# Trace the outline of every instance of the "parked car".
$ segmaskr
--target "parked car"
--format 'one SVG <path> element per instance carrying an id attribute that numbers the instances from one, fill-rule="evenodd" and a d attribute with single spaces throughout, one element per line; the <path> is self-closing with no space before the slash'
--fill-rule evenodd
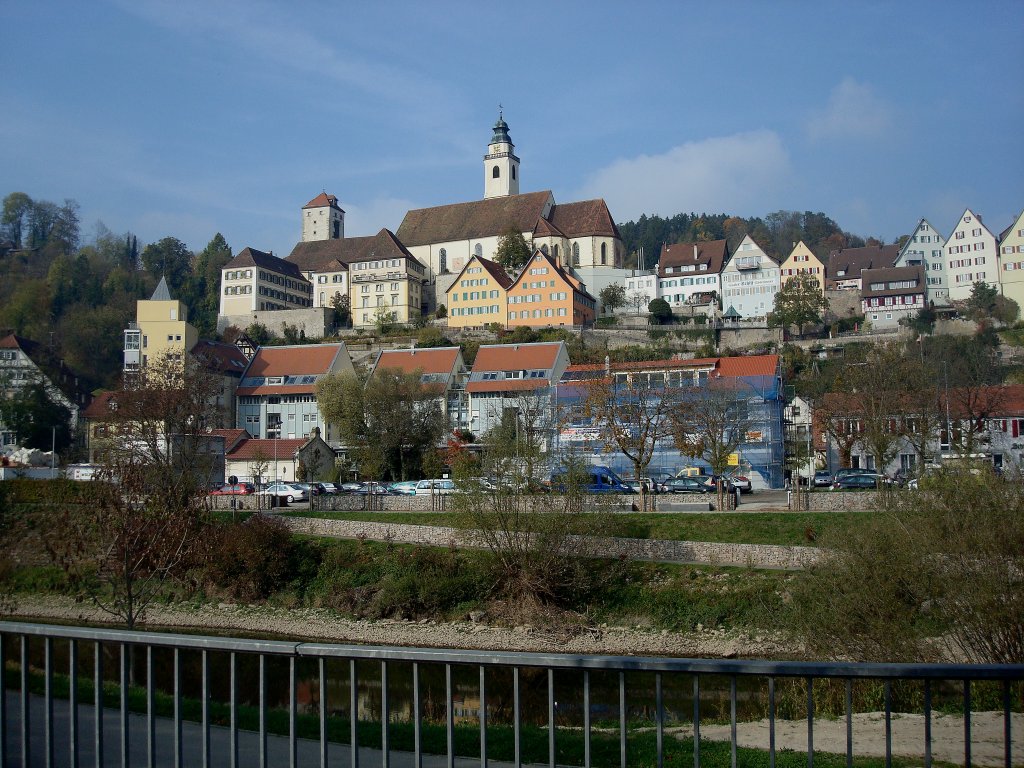
<path id="1" fill-rule="evenodd" d="M 731 493 L 738 489 L 743 493 L 748 493 L 752 492 L 752 485 L 750 479 L 746 476 L 735 474 L 726 474 L 721 476 L 724 488 L 727 492 Z M 716 489 L 719 475 L 709 475 L 704 482 L 707 489 L 712 491 Z M 696 479 L 703 480 L 705 476 L 696 476 Z"/>
<path id="2" fill-rule="evenodd" d="M 307 501 L 309 498 L 308 492 L 299 485 L 279 482 L 268 485 L 265 489 L 259 491 L 260 495 L 274 496 L 289 503 L 296 501 Z"/>
<path id="3" fill-rule="evenodd" d="M 251 483 L 238 483 L 236 484 L 224 484 L 217 489 L 212 491 L 210 495 L 252 495 L 255 491 L 255 486 Z"/>
<path id="4" fill-rule="evenodd" d="M 449 479 L 428 479 L 419 481 L 416 486 L 414 494 L 418 496 L 422 495 L 439 494 L 447 495 L 455 492 L 455 484 L 453 480 Z"/>
<path id="5" fill-rule="evenodd" d="M 390 486 L 391 492 L 397 495 L 415 495 L 417 485 L 419 481 L 413 480 L 409 480 L 392 483 Z"/>
<path id="6" fill-rule="evenodd" d="M 334 483 L 321 483 L 324 489 L 324 493 L 328 495 L 335 495 L 341 492 L 340 487 Z"/>
<path id="7" fill-rule="evenodd" d="M 340 487 L 342 492 L 347 493 L 353 493 L 359 491 L 362 487 L 363 483 L 356 481 L 350 481 L 343 483 Z"/>
<path id="8" fill-rule="evenodd" d="M 864 473 L 844 475 L 833 484 L 832 490 L 841 490 L 874 489 L 891 482 L 885 475 Z"/>
<path id="9" fill-rule="evenodd" d="M 581 468 L 579 480 L 584 491 L 588 493 L 609 493 L 628 494 L 633 492 L 612 469 L 606 466 L 588 466 Z M 567 473 L 563 468 L 552 472 L 550 484 L 552 490 L 564 491 L 568 480 Z"/>
<path id="10" fill-rule="evenodd" d="M 841 468 L 835 472 L 833 479 L 833 484 L 841 480 L 842 478 L 853 475 L 871 475 L 878 474 L 875 470 L 863 468 Z"/>
<path id="11" fill-rule="evenodd" d="M 357 495 L 390 495 L 392 492 L 391 487 L 387 483 L 376 481 L 368 481 L 361 484 L 360 488 L 353 492 Z"/>
<path id="12" fill-rule="evenodd" d="M 684 476 L 674 478 L 665 483 L 666 492 L 671 493 L 706 493 L 708 488 L 704 481 L 698 477 L 692 477 Z"/>
<path id="13" fill-rule="evenodd" d="M 815 472 L 813 480 L 814 487 L 829 487 L 833 482 L 832 474 L 827 470 L 819 470 Z"/>
<path id="14" fill-rule="evenodd" d="M 312 483 L 296 483 L 294 484 L 306 490 L 308 494 L 315 496 L 323 495 L 327 493 L 324 483 L 314 482 Z"/>

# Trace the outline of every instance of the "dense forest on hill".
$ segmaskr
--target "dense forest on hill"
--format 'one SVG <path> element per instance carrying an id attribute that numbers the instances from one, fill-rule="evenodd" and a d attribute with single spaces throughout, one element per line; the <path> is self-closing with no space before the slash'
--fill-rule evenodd
<path id="1" fill-rule="evenodd" d="M 668 218 L 643 215 L 638 220 L 617 224 L 628 254 L 643 253 L 643 262 L 638 268 L 651 268 L 657 263 L 662 245 L 726 239 L 732 251 L 748 233 L 767 254 L 778 261 L 785 260 L 796 243 L 802 241 L 822 260 L 833 250 L 882 243 L 873 237 L 865 239 L 842 230 L 836 222 L 823 213 L 802 212 L 781 210 L 763 217 L 745 218 L 724 214 L 680 213 Z"/>
<path id="2" fill-rule="evenodd" d="M 74 370 L 95 386 L 114 386 L 122 368 L 122 332 L 135 316 L 137 299 L 150 297 L 160 276 L 165 274 L 173 295 L 188 304 L 190 321 L 208 338 L 215 332 L 221 267 L 232 258 L 231 249 L 220 234 L 216 234 L 204 250 L 194 255 L 181 241 L 169 236 L 140 250 L 136 237 L 129 233 L 117 234 L 98 222 L 91 238 L 82 237 L 77 202 L 69 199 L 59 205 L 17 192 L 5 196 L 0 221 L 0 273 L 6 278 L 0 282 L 0 331 L 15 333 L 47 345 Z"/>

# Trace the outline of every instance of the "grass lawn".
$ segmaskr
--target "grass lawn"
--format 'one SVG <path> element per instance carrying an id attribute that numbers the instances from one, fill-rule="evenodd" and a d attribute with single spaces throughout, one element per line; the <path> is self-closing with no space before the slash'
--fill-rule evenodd
<path id="1" fill-rule="evenodd" d="M 619 535 L 632 538 L 737 543 L 788 545 L 809 545 L 826 531 L 833 533 L 854 527 L 870 513 L 858 512 L 734 513 L 696 514 L 640 514 L 634 513 L 615 515 L 615 521 L 621 526 Z M 465 527 L 467 523 L 452 513 L 348 512 L 314 512 L 295 510 L 281 514 L 288 516 L 417 525 L 431 525 Z"/>

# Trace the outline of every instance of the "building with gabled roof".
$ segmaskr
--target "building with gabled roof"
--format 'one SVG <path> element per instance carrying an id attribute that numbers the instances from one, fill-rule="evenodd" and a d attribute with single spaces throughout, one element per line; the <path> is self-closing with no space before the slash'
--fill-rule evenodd
<path id="1" fill-rule="evenodd" d="M 826 287 L 838 290 L 861 290 L 861 273 L 862 269 L 875 269 L 893 266 L 900 250 L 897 245 L 878 246 L 873 245 L 860 247 L 839 249 L 830 253 L 826 267 Z"/>
<path id="2" fill-rule="evenodd" d="M 731 307 L 744 319 L 765 318 L 773 310 L 775 296 L 781 288 L 781 274 L 779 264 L 764 252 L 750 236 L 746 235 L 723 267 L 721 274 L 721 293 L 723 309 Z"/>
<path id="3" fill-rule="evenodd" d="M 20 391 L 35 384 L 42 384 L 50 400 L 67 408 L 70 415 L 68 427 L 73 435 L 77 432 L 80 411 L 84 410 L 92 399 L 89 383 L 83 379 L 48 348 L 41 344 L 13 333 L 0 338 L 0 398 L 14 398 Z M 17 444 L 17 434 L 0 420 L 0 447 L 9 447 Z"/>
<path id="4" fill-rule="evenodd" d="M 504 326 L 508 319 L 507 292 L 513 281 L 498 263 L 486 258 L 473 256 L 460 272 L 445 293 L 449 328 L 481 327 L 493 323 Z"/>
<path id="5" fill-rule="evenodd" d="M 1017 303 L 1024 311 L 1024 210 L 1016 218 L 999 236 L 999 278 L 1003 295 Z"/>
<path id="6" fill-rule="evenodd" d="M 825 266 L 804 242 L 800 241 L 794 245 L 789 255 L 780 266 L 782 286 L 799 275 L 809 275 L 814 278 L 823 294 L 825 290 Z"/>
<path id="7" fill-rule="evenodd" d="M 941 304 L 948 304 L 948 287 L 946 279 L 944 252 L 945 238 L 926 219 L 922 218 L 900 250 L 892 266 L 899 267 L 922 266 L 925 274 L 926 288 L 926 301 Z"/>
<path id="8" fill-rule="evenodd" d="M 712 294 L 721 295 L 720 273 L 730 256 L 727 240 L 663 245 L 657 266 L 657 293 L 650 298 L 662 298 L 674 308 L 689 304 L 704 304 L 712 299 Z"/>
<path id="9" fill-rule="evenodd" d="M 966 300 L 971 294 L 974 283 L 981 282 L 999 288 L 998 245 L 996 237 L 983 223 L 981 217 L 968 208 L 964 211 L 944 245 L 945 265 L 949 288 L 949 297 L 951 301 Z"/>
<path id="10" fill-rule="evenodd" d="M 218 314 L 222 316 L 239 315 L 259 311 L 276 311 L 312 307 L 312 285 L 295 265 L 270 253 L 247 247 L 240 252 L 221 269 L 221 300 Z"/>
<path id="11" fill-rule="evenodd" d="M 479 348 L 466 385 L 469 414 L 469 429 L 477 435 L 485 434 L 500 423 L 507 410 L 546 410 L 554 417 L 554 391 L 570 361 L 564 342 L 541 342 L 543 343 L 483 345 Z"/>
<path id="12" fill-rule="evenodd" d="M 510 326 L 540 327 L 562 325 L 588 325 L 594 322 L 596 310 L 596 300 L 587 290 L 585 285 L 552 257 L 537 250 L 522 268 L 507 291 L 508 301 L 508 315 L 506 323 Z"/>
<path id="13" fill-rule="evenodd" d="M 246 367 L 236 394 L 237 406 L 236 428 L 244 429 L 258 439 L 296 439 L 308 437 L 314 427 L 320 426 L 331 443 L 333 438 L 329 425 L 325 425 L 316 400 L 316 384 L 328 375 L 356 375 L 344 342 L 328 344 L 261 347 Z"/>
<path id="14" fill-rule="evenodd" d="M 344 221 L 345 211 L 339 206 L 337 196 L 329 195 L 324 191 L 303 206 L 302 227 L 301 239 L 303 242 L 320 241 L 344 238 Z"/>
<path id="15" fill-rule="evenodd" d="M 862 270 L 861 309 L 866 321 L 871 323 L 873 328 L 896 328 L 901 320 L 914 315 L 926 306 L 927 288 L 923 263 L 910 266 Z"/>

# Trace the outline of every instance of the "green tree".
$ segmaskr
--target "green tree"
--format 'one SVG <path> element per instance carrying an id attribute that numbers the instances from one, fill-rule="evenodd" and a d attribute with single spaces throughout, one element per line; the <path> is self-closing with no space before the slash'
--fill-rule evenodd
<path id="1" fill-rule="evenodd" d="M 659 324 L 666 324 L 671 322 L 673 317 L 671 307 L 665 299 L 661 298 L 656 298 L 651 300 L 648 306 L 648 310 L 653 320 Z"/>
<path id="2" fill-rule="evenodd" d="M 317 401 L 326 423 L 336 427 L 341 441 L 349 446 L 362 474 L 372 479 L 406 480 L 421 467 L 424 452 L 436 449 L 447 427 L 435 388 L 422 383 L 420 372 L 405 373 L 392 369 L 375 370 L 373 378 L 366 386 L 354 375 L 329 375 L 316 384 Z"/>
<path id="3" fill-rule="evenodd" d="M 856 526 L 824 534 L 818 541 L 821 558 L 794 578 L 790 604 L 797 633 L 810 650 L 826 657 L 869 662 L 916 662 L 945 661 L 952 657 L 979 663 L 1021 664 L 1024 660 L 1024 488 L 1019 482 L 1004 482 L 989 471 L 963 470 L 922 477 L 918 490 L 879 495 L 877 509 Z"/>
<path id="4" fill-rule="evenodd" d="M 625 288 L 621 283 L 611 283 L 599 292 L 599 297 L 604 311 L 612 312 L 627 305 L 627 296 Z"/>
<path id="5" fill-rule="evenodd" d="M 374 310 L 374 324 L 378 333 L 382 336 L 389 334 L 393 328 L 395 321 L 395 314 L 391 309 L 388 303 L 384 301 Z"/>
<path id="6" fill-rule="evenodd" d="M 54 445 L 60 455 L 72 444 L 73 437 L 70 426 L 71 412 L 66 406 L 51 396 L 43 382 L 35 382 L 18 390 L 12 398 L 0 398 L 0 421 L 16 434 L 19 446 L 46 451 Z"/>
<path id="7" fill-rule="evenodd" d="M 913 315 L 900 319 L 900 324 L 910 329 L 916 337 L 932 334 L 937 320 L 937 314 L 932 306 L 925 306 L 920 309 Z"/>
<path id="8" fill-rule="evenodd" d="M 980 321 L 992 317 L 995 302 L 999 295 L 998 288 L 983 281 L 977 281 L 973 283 L 971 293 L 965 303 L 965 309 L 969 317 L 976 321 Z"/>
<path id="9" fill-rule="evenodd" d="M 333 324 L 337 327 L 343 327 L 348 325 L 351 317 L 351 301 L 349 296 L 336 291 L 329 302 L 334 312 Z"/>
<path id="10" fill-rule="evenodd" d="M 146 271 L 158 279 L 162 276 L 166 278 L 168 285 L 172 292 L 180 291 L 185 284 L 190 274 L 193 255 L 184 243 L 173 237 L 165 237 L 158 242 L 148 245 L 143 251 L 141 256 L 143 267 Z"/>
<path id="11" fill-rule="evenodd" d="M 182 298 L 190 308 L 190 321 L 198 330 L 201 337 L 209 337 L 215 335 L 217 318 L 220 305 L 220 290 L 221 270 L 233 257 L 232 250 L 222 235 L 218 232 L 202 251 L 195 256 L 193 266 L 183 285 Z"/>
<path id="12" fill-rule="evenodd" d="M 28 230 L 31 213 L 34 204 L 31 198 L 23 192 L 15 192 L 7 195 L 3 201 L 2 219 L 0 221 L 2 228 L 3 237 L 11 240 L 18 249 L 25 245 L 24 238 Z"/>
<path id="13" fill-rule="evenodd" d="M 245 333 L 256 346 L 266 346 L 274 336 L 265 325 L 261 323 L 254 322 L 246 328 Z"/>
<path id="14" fill-rule="evenodd" d="M 822 292 L 818 281 L 810 274 L 801 274 L 792 278 L 776 293 L 773 310 L 768 316 L 769 325 L 784 327 L 797 326 L 799 336 L 803 335 L 805 326 L 814 323 L 821 323 L 824 313 L 828 310 L 829 304 Z"/>
<path id="15" fill-rule="evenodd" d="M 435 313 L 435 317 L 438 319 L 445 319 L 448 315 L 448 311 L 446 305 L 442 303 L 437 306 Z"/>
<path id="16" fill-rule="evenodd" d="M 531 249 L 522 233 L 517 230 L 514 226 L 510 225 L 505 230 L 499 239 L 495 256 L 497 263 L 508 273 L 514 275 L 526 264 L 531 255 Z"/>

